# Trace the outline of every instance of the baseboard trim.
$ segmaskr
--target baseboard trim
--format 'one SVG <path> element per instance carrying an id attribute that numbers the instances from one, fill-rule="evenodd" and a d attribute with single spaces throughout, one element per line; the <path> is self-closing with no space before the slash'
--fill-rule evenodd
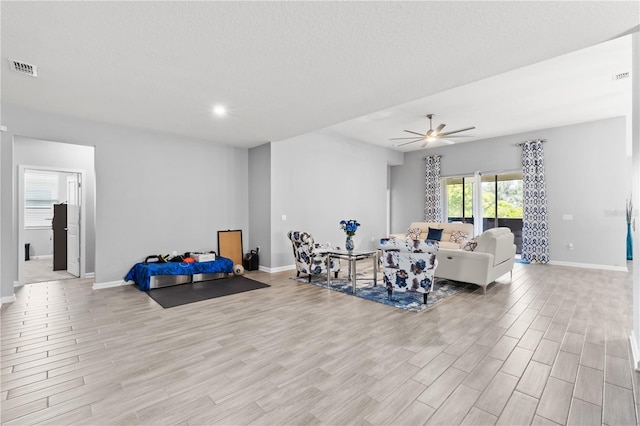
<path id="1" fill-rule="evenodd" d="M 84 278 L 95 278 L 95 273 L 93 272 L 88 272 L 87 274 L 86 272 Z"/>
<path id="2" fill-rule="evenodd" d="M 110 288 L 122 286 L 131 285 L 131 283 L 123 280 L 118 280 L 114 281 L 101 283 L 94 283 L 92 288 L 95 290 Z"/>
<path id="3" fill-rule="evenodd" d="M 632 352 L 633 362 L 633 366 L 636 371 L 640 371 L 640 347 L 639 349 L 636 341 L 633 332 L 632 332 L 629 338 Z"/>
<path id="4" fill-rule="evenodd" d="M 20 287 L 26 285 L 22 282 L 18 281 L 14 281 L 13 284 L 14 289 L 16 287 Z"/>
<path id="5" fill-rule="evenodd" d="M 593 269 L 597 269 L 622 272 L 629 272 L 627 266 L 619 266 L 591 264 L 571 262 L 554 261 L 550 261 L 549 264 L 556 266 L 562 266 L 582 268 Z"/>
<path id="6" fill-rule="evenodd" d="M 16 297 L 14 293 L 12 296 L 5 296 L 1 298 L 0 299 L 0 305 L 7 303 L 12 303 L 16 301 Z"/>
<path id="7" fill-rule="evenodd" d="M 274 268 L 270 268 L 263 266 L 259 266 L 259 270 L 264 272 L 271 273 L 275 273 L 289 270 L 296 269 L 296 265 L 288 265 L 286 266 L 278 267 Z"/>
<path id="8" fill-rule="evenodd" d="M 30 259 L 38 260 L 45 259 L 52 259 L 53 257 L 53 255 L 49 254 L 51 255 L 38 255 L 30 256 Z"/>

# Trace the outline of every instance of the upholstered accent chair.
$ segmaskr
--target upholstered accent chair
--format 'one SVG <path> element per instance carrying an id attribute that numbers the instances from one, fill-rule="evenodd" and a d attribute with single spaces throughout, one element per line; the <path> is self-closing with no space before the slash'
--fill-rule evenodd
<path id="1" fill-rule="evenodd" d="M 336 279 L 340 268 L 339 259 L 331 259 L 329 270 L 327 272 L 327 252 L 326 248 L 321 248 L 319 244 L 315 244 L 312 235 L 306 232 L 300 231 L 289 231 L 288 236 L 292 244 L 297 272 L 296 276 L 300 277 L 300 273 L 307 274 L 310 283 L 313 275 L 320 275 L 334 272 Z"/>
<path id="2" fill-rule="evenodd" d="M 394 291 L 399 292 L 411 292 L 423 295 L 423 303 L 426 304 L 428 295 L 432 290 L 435 279 L 434 275 L 437 264 L 436 256 L 439 246 L 437 241 L 427 241 L 396 239 L 384 239 L 380 240 L 379 248 L 382 252 L 381 259 L 383 271 L 383 279 L 390 299 Z"/>

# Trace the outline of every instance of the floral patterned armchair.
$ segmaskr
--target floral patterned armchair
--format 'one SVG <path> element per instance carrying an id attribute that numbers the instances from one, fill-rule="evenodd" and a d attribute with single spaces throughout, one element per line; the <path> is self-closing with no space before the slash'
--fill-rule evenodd
<path id="1" fill-rule="evenodd" d="M 435 279 L 434 275 L 437 264 L 436 256 L 439 246 L 437 241 L 431 241 L 388 239 L 380 239 L 379 248 L 382 252 L 381 259 L 383 270 L 383 279 L 390 299 L 393 291 L 422 293 L 424 302 L 426 305 L 428 293 L 432 290 Z"/>
<path id="2" fill-rule="evenodd" d="M 321 248 L 319 244 L 315 244 L 312 236 L 308 233 L 300 231 L 288 231 L 288 237 L 292 243 L 293 250 L 297 271 L 297 277 L 302 273 L 307 274 L 310 283 L 312 275 L 327 274 L 327 258 L 326 249 Z M 337 278 L 340 268 L 340 264 L 338 259 L 332 259 L 328 273 L 333 272 Z"/>

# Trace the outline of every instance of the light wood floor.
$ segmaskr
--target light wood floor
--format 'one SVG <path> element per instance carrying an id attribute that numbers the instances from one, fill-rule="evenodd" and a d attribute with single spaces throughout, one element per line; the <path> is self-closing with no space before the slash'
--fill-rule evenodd
<path id="1" fill-rule="evenodd" d="M 271 274 L 250 271 L 246 276 L 272 284 L 270 288 L 220 298 L 165 310 L 133 286 L 92 291 L 90 280 L 70 280 L 27 285 L 16 290 L 17 302 L 2 306 L 1 388 L 2 424 L 90 424 L 94 425 L 325 424 L 510 424 L 594 424 L 621 425 L 636 424 L 637 373 L 631 368 L 628 339 L 632 318 L 631 277 L 625 273 L 562 267 L 517 264 L 510 284 L 508 274 L 483 295 L 481 291 L 455 295 L 427 311 L 412 313 L 292 280 L 293 271 Z"/>

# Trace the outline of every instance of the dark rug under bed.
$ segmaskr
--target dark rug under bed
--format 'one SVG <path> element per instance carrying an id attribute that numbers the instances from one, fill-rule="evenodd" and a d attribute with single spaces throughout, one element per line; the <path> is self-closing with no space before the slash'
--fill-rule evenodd
<path id="1" fill-rule="evenodd" d="M 146 292 L 149 296 L 164 308 L 170 308 L 190 303 L 229 295 L 264 288 L 271 286 L 242 276 L 231 277 L 194 283 L 184 284 L 150 290 Z"/>

